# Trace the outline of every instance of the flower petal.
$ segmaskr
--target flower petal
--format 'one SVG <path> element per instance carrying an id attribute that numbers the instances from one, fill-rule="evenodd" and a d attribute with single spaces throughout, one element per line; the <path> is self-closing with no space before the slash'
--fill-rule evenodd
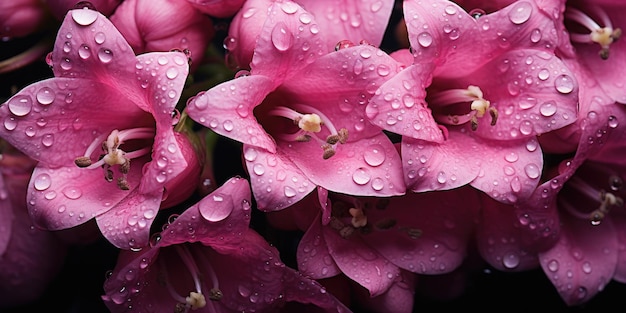
<path id="1" fill-rule="evenodd" d="M 244 159 L 249 173 L 253 192 L 259 209 L 263 211 L 272 211 L 279 210 L 299 201 L 312 191 L 316 186 L 291 160 L 281 153 L 270 153 L 264 150 L 248 145 L 244 145 L 243 148 Z"/>
<path id="2" fill-rule="evenodd" d="M 306 231 L 298 246 L 297 252 L 298 270 L 305 275 L 309 276 L 314 279 L 321 279 L 335 276 L 341 273 L 341 271 L 333 259 L 323 235 L 323 226 L 320 220 L 320 213 L 317 217 Z"/>
<path id="3" fill-rule="evenodd" d="M 225 82 L 205 92 L 200 93 L 189 101 L 186 111 L 193 120 L 207 127 L 220 134 L 241 142 L 263 148 L 271 152 L 276 152 L 275 143 L 258 122 L 254 116 L 253 111 L 274 88 L 274 84 L 269 77 L 261 75 L 249 75 Z"/>
<path id="4" fill-rule="evenodd" d="M 319 34 L 320 28 L 313 17 L 295 2 L 286 1 L 282 2 L 273 2 L 268 11 L 268 15 L 257 41 L 250 66 L 252 75 L 264 75 L 269 77 L 277 84 L 292 76 L 308 64 L 327 52 L 326 45 Z"/>

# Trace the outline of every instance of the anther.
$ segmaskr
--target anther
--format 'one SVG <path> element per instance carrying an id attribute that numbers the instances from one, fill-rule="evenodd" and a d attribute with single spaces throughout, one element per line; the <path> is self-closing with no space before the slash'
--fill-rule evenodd
<path id="1" fill-rule="evenodd" d="M 570 37 L 572 41 L 580 43 L 595 43 L 601 46 L 600 47 L 599 56 L 605 60 L 609 58 L 609 53 L 610 45 L 621 37 L 622 31 L 620 28 L 613 28 L 611 20 L 603 10 L 595 9 L 596 13 L 604 27 L 600 26 L 596 21 L 578 9 L 568 7 L 565 12 L 565 17 L 576 22 L 590 31 L 591 32 L 586 34 L 576 33 L 570 33 Z"/>
<path id="2" fill-rule="evenodd" d="M 351 222 L 352 226 L 356 228 L 364 227 L 367 223 L 367 216 L 365 215 L 363 210 L 359 208 L 351 208 L 350 207 L 349 212 L 352 217 Z"/>
<path id="3" fill-rule="evenodd" d="M 214 301 L 218 301 L 222 299 L 223 298 L 223 294 L 222 291 L 216 288 L 213 288 L 209 291 L 208 298 Z"/>
<path id="4" fill-rule="evenodd" d="M 479 122 L 479 118 L 481 118 L 488 112 L 491 118 L 490 126 L 494 126 L 497 122 L 498 112 L 496 108 L 492 107 L 490 101 L 484 99 L 482 90 L 477 86 L 470 85 L 467 89 L 453 89 L 436 92 L 428 101 L 435 106 L 443 107 L 462 104 L 462 110 L 468 110 L 463 107 L 463 103 L 470 102 L 469 108 L 470 112 L 466 114 L 433 115 L 438 122 L 445 124 L 458 125 L 466 123 L 470 123 L 470 127 L 474 131 L 478 129 Z"/>
<path id="5" fill-rule="evenodd" d="M 190 306 L 192 310 L 194 310 L 205 307 L 206 305 L 206 300 L 203 294 L 191 291 L 189 296 L 186 297 L 186 303 Z"/>
<path id="6" fill-rule="evenodd" d="M 88 157 L 82 156 L 84 157 L 79 157 L 75 159 L 75 163 L 77 166 L 82 168 L 90 166 L 92 163 L 90 158 Z"/>

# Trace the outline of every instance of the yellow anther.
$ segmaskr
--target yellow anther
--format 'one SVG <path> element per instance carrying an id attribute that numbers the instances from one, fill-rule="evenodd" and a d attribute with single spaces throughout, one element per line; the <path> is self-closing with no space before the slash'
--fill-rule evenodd
<path id="1" fill-rule="evenodd" d="M 190 305 L 192 310 L 194 310 L 205 307 L 206 305 L 206 300 L 203 294 L 196 292 L 191 291 L 189 296 L 185 299 L 188 305 Z"/>

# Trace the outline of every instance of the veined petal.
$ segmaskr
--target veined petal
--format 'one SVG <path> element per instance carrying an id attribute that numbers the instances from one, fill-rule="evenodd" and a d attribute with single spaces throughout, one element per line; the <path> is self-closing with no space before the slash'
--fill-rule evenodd
<path id="1" fill-rule="evenodd" d="M 132 48 L 109 20 L 99 12 L 87 9 L 74 9 L 67 13 L 56 37 L 55 48 L 52 54 L 53 70 L 56 77 L 84 78 L 96 80 L 111 85 L 115 89 L 127 88 L 137 83 L 134 77 L 136 59 Z"/>
<path id="2" fill-rule="evenodd" d="M 140 192 L 145 193 L 162 192 L 165 185 L 183 172 L 188 164 L 183 154 L 183 150 L 191 149 L 190 142 L 175 135 L 170 122 L 166 125 L 157 125 L 157 129 L 152 150 L 152 160 L 145 165 L 143 171 L 143 175 L 140 187 Z M 188 145 L 184 148 L 182 145 Z"/>
<path id="3" fill-rule="evenodd" d="M 366 120 L 365 113 L 365 106 L 376 91 L 376 89 L 398 72 L 402 66 L 382 51 L 369 45 L 359 45 L 330 53 L 319 58 L 296 74 L 294 79 L 284 81 L 281 89 L 291 94 L 301 103 L 317 108 L 331 118 L 336 128 L 345 127 L 349 133 L 348 141 L 354 141 L 380 133 L 380 127 L 370 127 Z"/>
<path id="4" fill-rule="evenodd" d="M 280 144 L 280 151 L 286 155 L 313 183 L 331 191 L 362 196 L 388 196 L 404 194 L 405 190 L 404 182 L 401 177 L 402 173 L 401 161 L 396 149 L 386 135 L 381 132 L 377 135 L 370 138 L 338 145 L 336 154 L 327 160 L 322 159 L 319 143 L 312 142 L 291 144 Z"/>
<path id="5" fill-rule="evenodd" d="M 127 197 L 131 191 L 121 190 L 115 182 L 106 182 L 102 168 L 86 169 L 72 165 L 67 167 L 51 168 L 40 163 L 35 169 L 29 183 L 28 208 L 33 221 L 37 226 L 51 230 L 67 229 L 83 223 L 112 209 Z M 131 166 L 130 171 L 126 176 L 132 190 L 136 190 L 141 176 L 141 166 Z M 161 199 L 159 195 L 158 199 L 159 203 Z M 117 219 L 121 218 L 116 214 Z"/>
<path id="6" fill-rule="evenodd" d="M 313 220 L 309 228 L 307 229 L 298 246 L 297 252 L 298 270 L 304 274 L 315 279 L 321 279 L 335 276 L 341 273 L 341 271 L 333 259 L 323 234 L 323 226 L 321 222 L 321 213 L 318 214 L 317 218 Z"/>
<path id="7" fill-rule="evenodd" d="M 0 127 L 0 136 L 24 153 L 36 160 L 55 166 L 71 166 L 76 157 L 83 155 L 86 149 L 97 136 L 110 133 L 115 128 L 122 129 L 136 127 L 153 127 L 153 119 L 112 86 L 91 80 L 66 78 L 51 78 L 33 84 L 25 88 L 8 100 L 4 105 L 0 106 L 0 118 L 3 122 L 3 127 Z"/>
<path id="8" fill-rule="evenodd" d="M 562 223 L 561 234 L 558 242 L 552 249 L 539 254 L 541 265 L 546 275 L 550 279 L 564 301 L 569 305 L 575 305 L 583 303 L 595 296 L 611 279 L 614 274 L 618 259 L 618 243 L 614 226 L 610 223 L 603 223 L 601 227 L 594 226 L 588 221 L 561 214 Z"/>
<path id="9" fill-rule="evenodd" d="M 274 89 L 275 85 L 270 78 L 262 75 L 249 75 L 228 81 L 216 86 L 205 92 L 199 94 L 190 100 L 186 108 L 187 112 L 192 119 L 220 134 L 241 142 L 263 148 L 271 152 L 276 152 L 275 142 L 257 121 L 253 113 L 254 108 L 261 103 L 268 94 Z"/>
<path id="10" fill-rule="evenodd" d="M 302 68 L 327 52 L 326 44 L 320 35 L 320 26 L 315 22 L 315 18 L 294 2 L 290 1 L 273 2 L 269 9 L 266 21 L 257 40 L 250 68 L 253 75 L 264 75 L 272 79 L 277 85 L 291 77 Z"/>
<path id="11" fill-rule="evenodd" d="M 323 227 L 322 231 L 332 257 L 341 271 L 347 276 L 369 290 L 371 296 L 374 297 L 386 292 L 394 282 L 400 271 L 399 268 L 389 261 L 375 250 L 369 247 L 364 239 L 359 236 L 351 236 L 348 238 L 342 238 L 337 231 L 329 227 Z"/>
<path id="12" fill-rule="evenodd" d="M 342 40 L 350 40 L 354 42 L 358 42 L 364 40 L 374 45 L 378 46 L 381 42 L 393 8 L 394 2 L 390 1 L 366 0 L 353 0 L 337 2 L 330 6 L 328 2 L 313 0 L 299 0 L 298 2 L 317 18 L 322 33 L 326 35 L 328 46 L 328 51 L 332 50 L 335 44 Z"/>
<path id="13" fill-rule="evenodd" d="M 291 205 L 299 201 L 312 191 L 316 186 L 287 156 L 281 153 L 272 153 L 262 149 L 249 145 L 244 144 L 243 149 L 243 155 L 250 177 L 253 193 L 259 209 L 263 211 L 274 211 L 282 209 Z M 316 152 L 320 153 L 319 148 Z"/>
<path id="14" fill-rule="evenodd" d="M 367 105 L 366 112 L 368 118 L 376 125 L 391 132 L 418 139 L 435 142 L 443 141 L 443 135 L 425 102 L 426 94 L 425 88 L 431 83 L 432 75 L 430 71 L 431 65 L 412 65 L 403 70 L 382 85 Z"/>
<path id="15" fill-rule="evenodd" d="M 128 95 L 139 107 L 148 112 L 152 113 L 157 123 L 171 126 L 171 122 L 172 112 L 175 108 L 180 98 L 189 70 L 189 66 L 187 57 L 184 53 L 174 51 L 172 52 L 155 52 L 138 55 L 136 58 L 135 71 L 136 80 L 135 85 L 139 84 L 142 89 L 146 89 L 139 99 L 135 100 L 133 95 Z"/>
<path id="16" fill-rule="evenodd" d="M 140 192 L 135 188 L 113 207 L 102 214 L 96 216 L 95 219 L 104 237 L 110 242 L 117 247 L 125 250 L 142 248 L 148 245 L 150 234 L 150 228 L 158 212 L 163 191 L 155 191 L 150 194 Z"/>

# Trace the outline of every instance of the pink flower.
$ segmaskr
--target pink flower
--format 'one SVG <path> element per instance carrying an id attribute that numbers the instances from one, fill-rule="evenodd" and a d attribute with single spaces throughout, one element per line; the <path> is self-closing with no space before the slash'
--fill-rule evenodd
<path id="1" fill-rule="evenodd" d="M 328 278 L 342 273 L 369 290 L 372 298 L 381 295 L 398 282 L 403 270 L 419 274 L 433 275 L 451 272 L 462 263 L 466 253 L 466 248 L 474 228 L 472 220 L 476 213 L 472 211 L 479 205 L 477 194 L 474 190 L 469 188 L 429 193 L 410 193 L 399 197 L 383 198 L 354 197 L 330 193 L 318 187 L 317 197 L 312 196 L 306 205 L 309 213 L 303 210 L 294 211 L 296 221 L 311 216 L 310 212 L 321 211 L 311 222 L 298 247 L 298 267 L 301 272 L 316 279 Z"/>
<path id="2" fill-rule="evenodd" d="M 230 17 L 239 11 L 246 1 L 247 0 L 187 0 L 190 4 L 200 11 L 211 16 L 222 18 Z"/>
<path id="3" fill-rule="evenodd" d="M 363 41 L 378 46 L 381 42 L 395 2 L 387 0 L 381 1 L 370 0 L 362 1 L 350 0 L 334 1 L 298 0 L 294 1 L 306 9 L 299 16 L 306 24 L 313 22 L 319 31 L 319 35 L 328 50 L 332 50 L 340 41 L 347 40 L 355 42 Z M 234 17 L 229 30 L 229 36 L 225 41 L 225 46 L 228 50 L 229 58 L 233 59 L 234 63 L 241 68 L 248 68 L 252 60 L 257 38 L 261 35 L 261 30 L 268 19 L 268 7 L 280 1 L 272 0 L 248 0 Z M 290 12 L 289 5 L 287 5 L 287 12 Z"/>
<path id="4" fill-rule="evenodd" d="M 117 265 L 104 287 L 106 294 L 103 299 L 112 312 L 126 312 L 130 307 L 135 312 L 165 312 L 193 310 L 199 312 L 240 312 L 244 311 L 275 312 L 290 301 L 312 304 L 330 312 L 346 308 L 320 285 L 284 265 L 276 249 L 271 247 L 260 235 L 248 228 L 251 205 L 249 183 L 242 178 L 233 178 L 209 195 L 167 224 L 160 234 L 156 234 L 150 247 L 139 252 L 124 251 L 120 254 Z"/>
<path id="5" fill-rule="evenodd" d="M 300 200 L 318 185 L 336 192 L 358 195 L 387 196 L 403 194 L 404 190 L 398 153 L 381 129 L 368 124 L 363 112 L 365 104 L 379 85 L 398 71 L 398 64 L 383 52 L 366 44 L 343 49 L 327 54 L 327 48 L 319 36 L 319 29 L 314 19 L 293 2 L 278 2 L 273 4 L 256 46 L 251 71 L 199 94 L 188 103 L 187 112 L 192 119 L 220 134 L 242 142 L 244 159 L 251 178 L 252 189 L 260 209 L 268 211 L 282 209 Z"/>
<path id="6" fill-rule="evenodd" d="M 173 49 L 189 49 L 193 60 L 192 70 L 196 68 L 201 62 L 208 43 L 214 35 L 213 25 L 210 18 L 196 9 L 185 0 L 171 1 L 127 0 L 122 3 L 110 18 L 112 22 L 129 43 L 136 53 L 140 53 L 156 51 L 169 51 Z"/>
<path id="7" fill-rule="evenodd" d="M 172 129 L 172 115 L 188 72 L 187 57 L 181 52 L 150 53 L 137 56 L 112 24 L 100 13 L 86 8 L 69 11 L 60 29 L 52 56 L 55 77 L 27 86 L 0 107 L 2 124 L 0 135 L 17 148 L 40 163 L 35 169 L 29 186 L 28 201 L 29 212 L 37 225 L 53 230 L 69 228 L 95 218 L 104 236 L 116 246 L 122 248 L 137 248 L 148 244 L 150 225 L 158 211 L 166 188 L 170 194 L 176 193 L 176 187 L 167 185 L 194 162 L 188 160 L 192 148 L 187 138 Z"/>
<path id="8" fill-rule="evenodd" d="M 533 1 L 519 1 L 497 12 L 475 18 L 452 2 L 434 0 L 429 1 L 404 1 L 404 12 L 414 57 L 413 64 L 385 83 L 368 104 L 366 113 L 372 122 L 389 131 L 403 135 L 401 151 L 405 178 L 408 188 L 414 191 L 445 190 L 469 184 L 502 202 L 513 203 L 530 195 L 538 184 L 543 162 L 541 150 L 535 137 L 575 122 L 578 85 L 572 73 L 547 47 L 555 47 L 557 40 L 552 19 L 540 13 Z"/>
<path id="9" fill-rule="evenodd" d="M 0 286 L 0 310 L 28 303 L 37 299 L 41 296 L 60 270 L 66 254 L 66 248 L 53 233 L 35 228 L 26 209 L 26 189 L 35 162 L 27 157 L 9 151 L 5 145 L 0 163 L 0 278 L 2 282 Z"/>

